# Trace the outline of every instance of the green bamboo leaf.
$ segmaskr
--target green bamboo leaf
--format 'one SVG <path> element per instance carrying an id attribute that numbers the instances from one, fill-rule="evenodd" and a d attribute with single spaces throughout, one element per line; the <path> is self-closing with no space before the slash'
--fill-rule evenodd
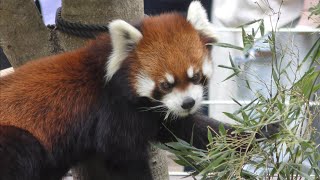
<path id="1" fill-rule="evenodd" d="M 236 67 L 234 63 L 233 59 L 230 53 L 229 54 L 229 60 L 232 67 L 235 68 Z"/>
<path id="2" fill-rule="evenodd" d="M 276 174 L 280 174 L 280 173 L 287 165 L 287 163 L 285 162 L 281 162 L 283 163 L 280 163 L 279 167 L 276 169 L 275 167 L 276 173 Z"/>
<path id="3" fill-rule="evenodd" d="M 241 71 L 236 71 L 236 72 L 230 75 L 221 82 L 223 82 L 233 77 L 238 75 L 240 72 Z"/>
<path id="4" fill-rule="evenodd" d="M 315 84 L 320 75 L 320 71 L 314 71 L 314 68 L 311 69 L 305 73 L 303 77 L 296 83 L 292 86 L 299 88 L 302 91 L 303 95 L 309 99 L 310 95 L 318 90 L 319 90 L 320 86 L 319 84 Z"/>
<path id="5" fill-rule="evenodd" d="M 240 106 L 242 106 L 242 104 L 235 99 L 233 98 L 231 98 L 232 100 L 233 101 Z"/>
<path id="6" fill-rule="evenodd" d="M 243 27 L 241 27 L 242 32 L 242 36 L 243 46 L 244 48 L 247 44 L 247 35 Z"/>
<path id="7" fill-rule="evenodd" d="M 272 70 L 272 75 L 273 79 L 276 84 L 279 84 L 280 79 L 278 75 L 275 70 Z"/>
<path id="8" fill-rule="evenodd" d="M 316 84 L 318 85 L 315 85 L 312 91 L 313 93 L 318 91 L 320 88 L 320 84 Z"/>
<path id="9" fill-rule="evenodd" d="M 219 126 L 219 134 L 225 136 L 227 134 L 223 124 L 221 123 Z"/>
<path id="10" fill-rule="evenodd" d="M 194 125 L 193 123 L 192 129 L 190 141 L 190 145 L 193 146 L 194 130 L 195 123 Z"/>
<path id="11" fill-rule="evenodd" d="M 251 25 L 255 23 L 259 22 L 263 19 L 257 19 L 259 20 L 254 20 L 246 23 L 242 25 L 237 27 L 238 28 L 246 26 Z"/>
<path id="12" fill-rule="evenodd" d="M 314 178 L 305 173 L 301 171 L 295 167 L 291 165 L 290 167 L 295 170 L 295 171 L 299 173 L 298 175 L 303 177 L 304 178 L 308 180 L 311 179 L 309 180 L 314 180 Z"/>
<path id="13" fill-rule="evenodd" d="M 246 44 L 244 47 L 243 52 L 246 53 L 252 48 L 253 44 Z"/>
<path id="14" fill-rule="evenodd" d="M 251 173 L 251 172 L 246 170 L 242 170 L 240 174 L 241 176 L 242 177 L 246 179 L 257 179 L 257 175 L 253 173 Z"/>
<path id="15" fill-rule="evenodd" d="M 309 148 L 313 149 L 314 145 L 311 144 L 305 141 L 304 141 L 300 143 L 300 145 L 303 149 L 304 150 L 311 149 Z"/>
<path id="16" fill-rule="evenodd" d="M 195 162 L 195 163 L 198 167 L 201 163 L 198 162 L 202 161 L 202 164 L 204 162 L 206 162 L 201 160 L 204 160 L 202 158 L 204 157 L 200 157 L 196 155 L 192 155 L 190 154 L 186 156 L 189 158 L 194 162 Z"/>
<path id="17" fill-rule="evenodd" d="M 253 100 L 249 103 L 243 107 L 233 113 L 233 114 L 237 115 L 238 114 L 242 112 L 240 111 L 247 110 L 250 106 L 254 105 L 252 104 L 254 103 L 259 99 L 257 98 Z M 254 111 L 254 109 L 251 110 Z"/>
<path id="18" fill-rule="evenodd" d="M 251 34 L 254 38 L 255 37 L 255 33 L 256 35 L 254 28 L 252 28 L 251 31 L 252 31 Z"/>
<path id="19" fill-rule="evenodd" d="M 264 36 L 265 32 L 264 20 L 262 19 L 261 20 L 259 28 L 261 37 L 262 36 Z"/>
<path id="20" fill-rule="evenodd" d="M 271 178 L 272 177 L 276 175 L 275 174 L 277 171 L 277 169 L 275 168 L 273 168 L 270 173 Z"/>
<path id="21" fill-rule="evenodd" d="M 177 159 L 178 158 L 183 161 L 187 163 L 186 164 L 185 166 L 189 166 L 193 168 L 194 169 L 199 172 L 200 171 L 195 165 L 191 163 L 185 158 L 183 156 L 177 155 Z"/>
<path id="22" fill-rule="evenodd" d="M 246 81 L 246 87 L 250 90 L 252 90 L 250 84 L 248 80 L 246 78 L 245 83 Z"/>
<path id="23" fill-rule="evenodd" d="M 242 117 L 245 122 L 248 122 L 249 120 L 249 116 L 243 111 L 241 111 Z"/>
<path id="24" fill-rule="evenodd" d="M 173 159 L 174 162 L 182 166 L 189 166 L 189 163 L 180 159 Z"/>
<path id="25" fill-rule="evenodd" d="M 207 133 L 209 144 L 213 143 L 213 137 L 210 129 L 208 127 L 208 132 Z"/>
<path id="26" fill-rule="evenodd" d="M 234 70 L 236 68 L 232 67 L 223 65 L 218 65 L 218 67 L 229 69 Z"/>
<path id="27" fill-rule="evenodd" d="M 187 147 L 179 143 L 175 142 L 168 142 L 170 143 L 166 143 L 166 145 L 174 149 L 179 150 L 184 150 L 189 149 Z"/>
<path id="28" fill-rule="evenodd" d="M 226 43 L 215 43 L 212 45 L 216 46 L 221 47 L 234 49 L 242 51 L 244 49 L 241 47 Z"/>
<path id="29" fill-rule="evenodd" d="M 313 52 L 314 52 L 314 57 L 319 57 L 320 55 L 320 36 L 310 49 L 302 61 L 301 65 L 302 64 L 303 64 L 311 57 Z M 314 59 L 310 65 L 310 69 L 313 64 L 313 62 L 317 59 Z"/>
<path id="30" fill-rule="evenodd" d="M 308 11 L 311 12 L 311 13 L 308 18 L 309 19 L 312 17 L 310 16 L 315 16 L 320 14 L 320 3 L 316 4 L 316 5 L 309 8 Z"/>
<path id="31" fill-rule="evenodd" d="M 211 172 L 215 169 L 225 160 L 226 160 L 226 158 L 230 153 L 228 152 L 226 152 L 223 154 L 212 162 L 212 163 L 199 173 L 201 175 L 205 174 L 211 171 Z"/>
<path id="32" fill-rule="evenodd" d="M 225 114 L 225 115 L 233 120 L 235 120 L 235 121 L 243 123 L 243 119 L 242 119 L 239 117 L 231 113 L 225 112 L 222 113 Z"/>
<path id="33" fill-rule="evenodd" d="M 279 101 L 281 100 L 277 99 L 276 98 L 277 103 L 276 104 L 280 111 L 281 113 L 283 111 L 284 107 L 283 108 L 284 105 L 285 104 Z"/>

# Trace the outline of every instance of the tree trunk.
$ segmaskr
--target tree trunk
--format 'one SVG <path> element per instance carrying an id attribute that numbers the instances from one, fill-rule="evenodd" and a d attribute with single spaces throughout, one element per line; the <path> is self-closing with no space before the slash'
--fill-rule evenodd
<path id="1" fill-rule="evenodd" d="M 88 39 L 81 38 L 60 32 L 54 29 L 52 30 L 47 28 L 42 21 L 41 17 L 34 4 L 34 0 L 0 0 L 0 45 L 3 49 L 11 64 L 15 68 L 25 63 L 30 60 L 70 50 L 81 47 Z M 106 25 L 110 20 L 117 19 L 122 19 L 131 22 L 134 20 L 140 19 L 144 16 L 143 9 L 143 0 L 89 0 L 62 0 L 62 15 L 63 19 L 73 22 L 80 22 L 86 24 L 99 24 Z M 79 165 L 72 170 L 74 174 L 75 179 L 87 180 L 92 179 L 96 180 L 109 179 L 113 179 L 113 172 L 106 172 L 103 168 L 102 160 L 98 156 Z M 151 158 L 150 163 L 153 175 L 155 180 L 159 180 L 168 179 L 167 165 L 164 153 L 157 149 L 152 147 L 149 151 Z M 126 179 L 130 179 L 129 175 Z"/>
<path id="2" fill-rule="evenodd" d="M 19 66 L 25 63 L 29 60 L 53 54 L 53 47 L 50 41 L 50 32 L 43 23 L 39 13 L 37 10 L 33 0 L 0 0 L 0 44 L 3 50 L 11 64 L 14 68 Z"/>

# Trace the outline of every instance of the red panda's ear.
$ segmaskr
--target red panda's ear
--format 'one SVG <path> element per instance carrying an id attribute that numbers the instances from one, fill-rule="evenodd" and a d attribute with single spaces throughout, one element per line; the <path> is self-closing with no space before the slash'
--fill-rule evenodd
<path id="1" fill-rule="evenodd" d="M 192 1 L 190 5 L 189 6 L 187 14 L 187 19 L 199 33 L 202 39 L 206 45 L 211 45 L 217 41 L 214 30 L 213 25 L 209 22 L 207 13 L 203 6 L 201 5 L 200 1 Z"/>
<path id="2" fill-rule="evenodd" d="M 106 76 L 106 80 L 109 81 L 115 73 L 119 70 L 122 63 L 127 57 L 129 53 L 137 44 L 142 38 L 142 35 L 140 31 L 131 25 L 126 22 L 122 20 L 113 20 L 109 25 L 109 31 L 111 39 L 112 47 L 112 52 L 108 60 L 106 69 L 107 73 Z"/>

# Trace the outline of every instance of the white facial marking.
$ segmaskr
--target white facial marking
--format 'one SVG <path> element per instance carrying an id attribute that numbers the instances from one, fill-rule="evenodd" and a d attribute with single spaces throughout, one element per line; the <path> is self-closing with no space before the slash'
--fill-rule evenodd
<path id="1" fill-rule="evenodd" d="M 119 70 L 122 63 L 128 55 L 128 46 L 131 46 L 136 44 L 142 39 L 142 35 L 141 32 L 136 29 L 136 28 L 122 20 L 113 20 L 109 25 L 109 29 L 113 50 L 106 65 L 106 80 L 109 81 L 115 73 Z"/>
<path id="2" fill-rule="evenodd" d="M 192 1 L 189 6 L 187 16 L 187 20 L 192 24 L 194 28 L 200 32 L 200 33 L 212 38 L 215 38 L 215 34 L 214 29 L 208 19 L 208 16 L 206 11 L 201 4 L 200 1 Z"/>
<path id="3" fill-rule="evenodd" d="M 175 81 L 173 76 L 171 74 L 167 73 L 166 72 L 165 76 L 167 80 L 170 84 L 174 84 Z"/>
<path id="4" fill-rule="evenodd" d="M 149 76 L 144 73 L 140 73 L 137 77 L 137 81 L 136 88 L 137 94 L 142 97 L 151 97 L 153 91 L 155 87 L 155 83 Z"/>
<path id="5" fill-rule="evenodd" d="M 211 60 L 207 57 L 206 57 L 202 66 L 202 70 L 203 74 L 204 75 L 208 78 L 210 78 L 213 72 L 213 65 Z"/>
<path id="6" fill-rule="evenodd" d="M 192 66 L 188 68 L 187 73 L 188 77 L 191 78 L 192 78 L 194 74 L 194 70 Z"/>
<path id="7" fill-rule="evenodd" d="M 199 108 L 200 107 L 203 96 L 203 87 L 202 85 L 198 85 L 190 84 L 186 89 L 182 91 L 177 89 L 173 89 L 172 92 L 171 92 L 163 97 L 162 101 L 167 107 L 172 114 L 179 116 L 187 116 L 187 115 L 195 113 Z M 190 110 L 186 110 L 181 107 L 182 104 L 186 97 L 190 97 L 194 99 L 195 100 L 195 104 Z"/>

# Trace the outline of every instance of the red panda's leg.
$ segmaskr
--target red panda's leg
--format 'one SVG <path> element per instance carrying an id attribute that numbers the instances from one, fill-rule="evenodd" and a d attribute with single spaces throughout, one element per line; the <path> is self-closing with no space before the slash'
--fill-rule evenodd
<path id="1" fill-rule="evenodd" d="M 206 145 L 208 144 L 208 140 L 207 136 L 208 130 L 208 126 L 210 126 L 213 130 L 218 132 L 218 128 L 221 123 L 217 121 L 206 116 L 200 115 L 193 115 L 185 118 L 181 118 L 173 120 L 167 120 L 163 126 L 160 131 L 159 138 L 160 142 L 164 143 L 172 141 L 175 141 L 174 135 L 175 136 L 190 143 L 191 137 L 193 134 L 193 146 L 198 147 L 196 148 L 206 149 Z M 231 127 L 227 125 L 225 125 L 225 129 L 231 129 Z"/>
<path id="2" fill-rule="evenodd" d="M 164 142 L 175 141 L 175 139 L 172 133 L 177 137 L 186 141 L 186 142 L 190 142 L 192 134 L 193 136 L 193 146 L 198 148 L 205 149 L 208 143 L 208 127 L 209 127 L 216 132 L 219 133 L 219 126 L 222 124 L 227 132 L 231 136 L 235 136 L 231 133 L 235 130 L 230 125 L 223 123 L 204 115 L 196 114 L 188 117 L 174 120 L 169 120 L 165 123 L 161 129 L 159 136 L 160 142 Z M 264 136 L 268 137 L 278 132 L 278 126 L 272 126 L 268 127 L 268 131 L 264 131 L 265 127 L 261 130 Z M 261 137 L 260 134 L 256 134 L 257 139 Z M 213 136 L 216 133 L 212 133 Z M 246 135 L 245 133 L 241 135 Z"/>
<path id="3" fill-rule="evenodd" d="M 135 152 L 130 152 L 130 150 L 123 150 L 125 151 L 120 150 L 111 154 L 113 155 L 105 159 L 105 163 L 106 171 L 108 172 L 108 176 L 112 177 L 112 179 L 119 180 L 127 179 L 134 180 L 153 180 L 149 163 L 149 158 L 147 150 L 148 149 L 147 147 L 143 149 L 139 148 L 135 150 L 139 152 L 133 153 Z M 132 149 L 136 149 L 133 146 Z"/>

